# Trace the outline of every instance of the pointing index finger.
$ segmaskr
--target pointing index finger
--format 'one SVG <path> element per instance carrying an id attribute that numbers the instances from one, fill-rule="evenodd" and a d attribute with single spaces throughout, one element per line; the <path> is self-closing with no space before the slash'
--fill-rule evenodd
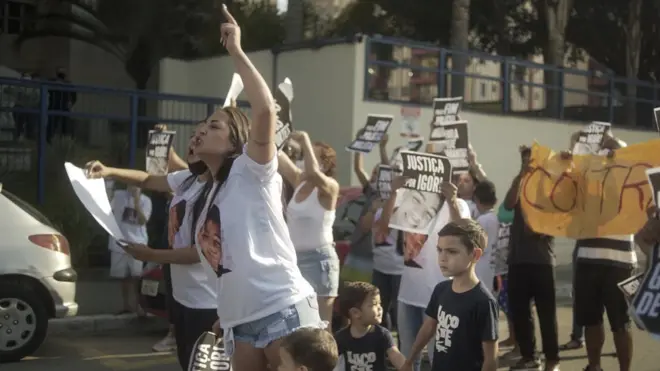
<path id="1" fill-rule="evenodd" d="M 222 13 L 225 18 L 227 23 L 231 23 L 232 24 L 237 25 L 237 23 L 235 19 L 230 13 L 225 3 L 222 6 Z"/>

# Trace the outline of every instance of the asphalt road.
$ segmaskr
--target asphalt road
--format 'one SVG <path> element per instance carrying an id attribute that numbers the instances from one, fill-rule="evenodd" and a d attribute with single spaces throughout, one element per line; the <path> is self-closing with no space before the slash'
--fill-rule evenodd
<path id="1" fill-rule="evenodd" d="M 155 354 L 150 351 L 151 347 L 163 334 L 155 333 L 126 335 L 119 332 L 110 332 L 78 337 L 54 336 L 49 338 L 39 351 L 32 357 L 15 364 L 1 365 L 2 371 L 34 371 L 38 370 L 61 371 L 181 371 L 173 354 Z M 650 338 L 648 334 L 635 330 L 634 335 L 635 351 L 633 371 L 655 371 L 659 370 L 657 353 L 660 343 Z M 585 349 L 562 353 L 562 371 L 581 371 L 586 364 Z M 560 341 L 568 340 L 571 324 L 571 309 L 567 307 L 560 307 L 558 314 Z M 618 365 L 614 356 L 611 336 L 608 334 L 604 349 L 605 354 L 602 366 L 604 370 L 618 370 Z M 506 323 L 500 322 L 501 339 L 507 336 Z M 502 360 L 500 369 L 506 371 L 508 363 Z M 427 365 L 424 371 L 429 371 Z"/>

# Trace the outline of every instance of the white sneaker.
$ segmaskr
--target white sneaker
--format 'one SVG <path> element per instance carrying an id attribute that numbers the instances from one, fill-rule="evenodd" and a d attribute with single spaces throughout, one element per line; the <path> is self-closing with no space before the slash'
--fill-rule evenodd
<path id="1" fill-rule="evenodd" d="M 167 335 L 167 336 L 153 346 L 152 349 L 155 352 L 171 352 L 175 350 L 176 350 L 176 341 L 174 337 L 170 334 Z"/>

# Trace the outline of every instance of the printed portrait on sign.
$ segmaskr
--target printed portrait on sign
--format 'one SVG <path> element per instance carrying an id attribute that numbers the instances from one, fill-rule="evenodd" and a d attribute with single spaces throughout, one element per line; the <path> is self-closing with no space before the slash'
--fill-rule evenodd
<path id="1" fill-rule="evenodd" d="M 390 224 L 394 228 L 409 232 L 427 234 L 431 223 L 437 214 L 442 204 L 442 196 L 439 194 L 408 189 L 401 189 L 397 197 L 397 205 L 394 209 Z"/>
<path id="2" fill-rule="evenodd" d="M 167 174 L 168 166 L 168 159 L 159 157 L 147 157 L 146 163 L 146 169 L 147 173 L 155 175 L 163 175 Z"/>
<path id="3" fill-rule="evenodd" d="M 168 232 L 168 240 L 170 248 L 174 247 L 175 238 L 178 233 L 181 226 L 183 222 L 184 217 L 187 203 L 185 199 L 182 199 L 172 207 L 169 209 Z"/>
<path id="4" fill-rule="evenodd" d="M 230 270 L 224 268 L 222 264 L 223 255 L 222 244 L 222 235 L 219 209 L 216 205 L 212 205 L 209 210 L 206 219 L 199 232 L 198 241 L 202 254 L 212 268 L 219 277 L 226 273 L 230 272 Z"/>

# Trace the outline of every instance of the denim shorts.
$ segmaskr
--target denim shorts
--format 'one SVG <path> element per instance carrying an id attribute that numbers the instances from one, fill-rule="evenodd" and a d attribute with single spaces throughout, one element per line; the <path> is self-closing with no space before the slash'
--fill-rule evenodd
<path id="1" fill-rule="evenodd" d="M 318 297 L 338 297 L 340 265 L 339 259 L 333 244 L 313 250 L 296 252 L 298 268 L 305 279 L 310 283 Z"/>
<path id="2" fill-rule="evenodd" d="M 250 344 L 256 348 L 265 348 L 271 343 L 288 335 L 300 328 L 306 327 L 325 328 L 327 325 L 320 318 L 317 299 L 316 295 L 312 295 L 299 302 L 292 305 L 283 310 L 257 320 L 236 326 L 231 330 L 234 340 Z"/>

